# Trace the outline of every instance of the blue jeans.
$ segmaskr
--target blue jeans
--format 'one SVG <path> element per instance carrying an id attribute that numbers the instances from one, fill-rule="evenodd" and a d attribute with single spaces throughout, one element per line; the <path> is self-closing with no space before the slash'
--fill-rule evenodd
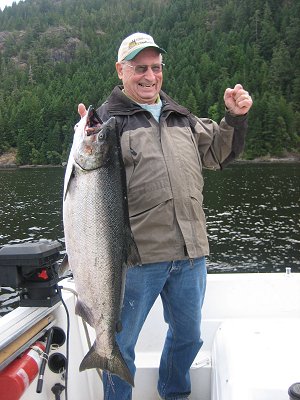
<path id="1" fill-rule="evenodd" d="M 164 312 L 164 319 L 169 326 L 161 358 L 159 369 L 158 392 L 163 399 L 176 400 L 188 396 L 191 391 L 191 386 L 189 369 L 203 342 L 200 337 L 201 308 L 203 303 L 206 285 L 206 272 L 205 257 L 193 260 L 184 260 L 146 264 L 129 269 L 127 273 L 124 299 L 121 319 L 123 327 L 122 331 L 115 336 L 124 358 L 130 370 L 134 376 L 136 370 L 134 362 L 135 356 L 134 349 L 140 332 L 147 316 L 156 299 L 160 295 L 162 300 Z M 115 375 L 103 373 L 104 400 L 132 400 L 132 387 Z"/>

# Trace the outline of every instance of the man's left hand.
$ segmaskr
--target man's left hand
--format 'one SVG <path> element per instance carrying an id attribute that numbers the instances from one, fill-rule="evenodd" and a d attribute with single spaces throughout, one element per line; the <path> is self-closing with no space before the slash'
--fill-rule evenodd
<path id="1" fill-rule="evenodd" d="M 234 88 L 226 88 L 224 95 L 224 99 L 225 105 L 230 113 L 234 115 L 243 115 L 247 113 L 250 109 L 253 103 L 252 99 L 248 92 L 244 90 L 242 84 L 236 84 Z"/>

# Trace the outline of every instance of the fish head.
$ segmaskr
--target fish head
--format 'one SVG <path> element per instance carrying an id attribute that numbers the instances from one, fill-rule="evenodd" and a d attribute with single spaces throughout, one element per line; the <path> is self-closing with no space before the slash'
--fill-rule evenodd
<path id="1" fill-rule="evenodd" d="M 114 117 L 110 118 L 105 124 L 95 123 L 92 127 L 87 115 L 81 119 L 76 128 L 73 145 L 74 145 L 73 158 L 76 164 L 80 166 L 84 170 L 94 170 L 105 166 L 109 162 L 111 155 L 111 149 L 114 141 L 113 137 L 116 129 L 116 121 Z"/>

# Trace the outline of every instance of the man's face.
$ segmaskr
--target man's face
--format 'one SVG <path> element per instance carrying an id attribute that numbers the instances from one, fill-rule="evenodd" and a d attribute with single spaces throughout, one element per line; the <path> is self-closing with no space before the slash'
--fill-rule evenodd
<path id="1" fill-rule="evenodd" d="M 161 54 L 153 48 L 146 48 L 139 53 L 133 60 L 120 63 L 116 63 L 116 67 L 119 77 L 123 82 L 125 93 L 135 101 L 141 104 L 154 104 L 157 98 L 162 85 L 163 77 L 162 71 L 154 73 L 150 67 L 153 66 L 155 71 L 155 66 L 160 66 L 162 61 Z M 137 73 L 135 67 L 137 66 L 148 66 L 147 70 L 143 73 Z"/>

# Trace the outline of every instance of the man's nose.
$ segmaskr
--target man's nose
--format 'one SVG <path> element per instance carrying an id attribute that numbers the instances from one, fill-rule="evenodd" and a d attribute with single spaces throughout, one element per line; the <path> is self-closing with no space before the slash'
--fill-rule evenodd
<path id="1" fill-rule="evenodd" d="M 149 79 L 153 79 L 154 76 L 155 78 L 155 75 L 151 67 L 152 66 L 148 66 L 147 71 L 145 73 L 145 77 L 147 77 Z"/>

